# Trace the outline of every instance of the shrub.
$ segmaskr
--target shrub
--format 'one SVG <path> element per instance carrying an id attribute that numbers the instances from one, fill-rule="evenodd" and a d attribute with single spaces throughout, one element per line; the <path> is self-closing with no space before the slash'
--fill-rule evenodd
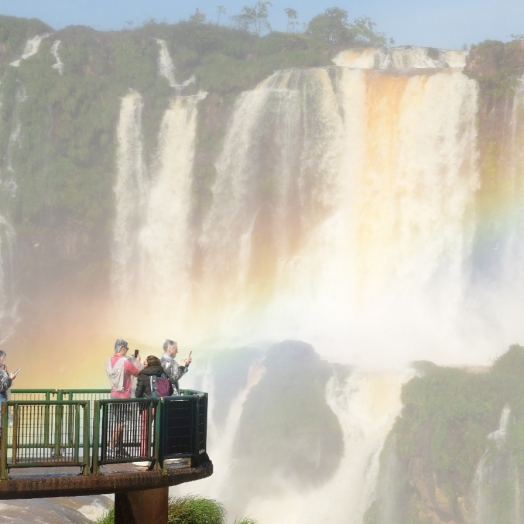
<path id="1" fill-rule="evenodd" d="M 170 499 L 168 510 L 168 524 L 223 524 L 225 517 L 225 510 L 222 504 L 216 501 L 193 495 L 183 497 L 176 497 Z"/>

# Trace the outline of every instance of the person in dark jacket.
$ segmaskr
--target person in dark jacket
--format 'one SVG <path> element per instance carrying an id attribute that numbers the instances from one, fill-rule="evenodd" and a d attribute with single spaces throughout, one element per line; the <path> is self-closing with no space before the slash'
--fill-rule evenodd
<path id="1" fill-rule="evenodd" d="M 138 376 L 135 393 L 135 398 L 151 398 L 151 377 L 160 378 L 164 372 L 160 360 L 155 356 L 151 355 L 146 358 L 145 367 L 140 372 Z"/>
<path id="2" fill-rule="evenodd" d="M 151 398 L 151 377 L 160 378 L 164 372 L 160 361 L 156 356 L 150 355 L 145 359 L 144 368 L 139 372 L 135 392 L 135 398 Z M 140 457 L 148 457 L 151 451 L 147 444 L 148 442 L 148 434 L 154 419 L 155 408 L 152 411 L 152 419 L 150 419 L 148 413 L 149 411 L 145 404 L 141 408 L 141 440 Z"/>

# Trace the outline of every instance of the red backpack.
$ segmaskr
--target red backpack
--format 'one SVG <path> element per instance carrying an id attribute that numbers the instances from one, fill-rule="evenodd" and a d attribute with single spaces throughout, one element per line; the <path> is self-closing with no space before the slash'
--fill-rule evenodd
<path id="1" fill-rule="evenodd" d="M 171 396 L 173 393 L 173 389 L 171 384 L 167 376 L 163 372 L 160 377 L 154 376 L 150 376 L 151 392 L 151 397 L 155 398 L 167 396 Z"/>

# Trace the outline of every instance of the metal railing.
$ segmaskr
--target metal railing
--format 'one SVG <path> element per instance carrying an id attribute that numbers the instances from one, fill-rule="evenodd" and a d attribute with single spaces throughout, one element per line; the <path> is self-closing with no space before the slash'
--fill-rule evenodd
<path id="1" fill-rule="evenodd" d="M 12 390 L 9 402 L 2 403 L 1 420 L 2 435 L 0 449 L 0 479 L 5 480 L 11 468 L 62 466 L 79 466 L 84 474 L 100 474 L 102 466 L 109 464 L 142 461 L 150 461 L 150 470 L 163 467 L 165 459 L 178 458 L 189 458 L 195 466 L 206 452 L 207 428 L 207 394 L 190 390 L 182 390 L 181 395 L 156 399 L 110 399 L 108 390 L 43 390 Z"/>

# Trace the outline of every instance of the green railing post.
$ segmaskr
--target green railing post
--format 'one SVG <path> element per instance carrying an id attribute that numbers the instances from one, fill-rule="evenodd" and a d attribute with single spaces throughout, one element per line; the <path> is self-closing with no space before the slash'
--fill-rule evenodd
<path id="1" fill-rule="evenodd" d="M 71 446 L 75 443 L 72 438 L 75 425 L 75 422 L 70 411 L 66 410 L 66 417 L 67 437 L 66 444 Z M 66 397 L 69 401 L 73 401 L 73 393 L 64 391 L 63 393 L 67 393 Z"/>
<path id="2" fill-rule="evenodd" d="M 93 444 L 92 451 L 92 473 L 97 476 L 100 472 L 99 467 L 99 458 L 100 436 L 100 400 L 95 400 L 94 403 L 93 428 L 92 439 Z"/>
<path id="3" fill-rule="evenodd" d="M 50 443 L 50 407 L 47 403 L 44 409 L 44 445 L 49 447 Z M 52 392 L 48 391 L 45 395 L 45 399 L 48 403 L 51 399 L 50 398 Z"/>
<path id="4" fill-rule="evenodd" d="M 192 451 L 192 457 L 191 461 L 192 463 L 197 461 L 199 456 L 199 422 L 198 397 L 194 395 L 190 399 L 191 405 L 192 419 L 190 439 L 191 439 Z"/>
<path id="5" fill-rule="evenodd" d="M 84 463 L 83 472 L 84 475 L 91 475 L 90 458 L 90 419 L 90 403 L 86 400 L 84 407 L 83 434 L 83 459 Z"/>
<path id="6" fill-rule="evenodd" d="M 161 439 L 161 422 L 164 409 L 164 405 L 163 398 L 157 399 L 155 412 L 154 427 L 154 445 L 153 452 L 154 464 L 153 469 L 162 469 L 164 465 L 163 454 L 161 451 L 160 443 Z"/>
<path id="7" fill-rule="evenodd" d="M 0 440 L 1 455 L 0 470 L 0 479 L 4 480 L 8 479 L 7 457 L 8 439 L 8 407 L 6 402 L 1 402 L 1 424 L 2 434 Z"/>
<path id="8" fill-rule="evenodd" d="M 62 429 L 63 419 L 63 406 L 59 405 L 55 405 L 55 417 L 54 446 L 55 450 L 54 453 L 57 458 L 61 455 Z M 57 398 L 57 402 L 63 401 L 63 394 L 62 390 L 58 390 Z"/>
<path id="9" fill-rule="evenodd" d="M 12 447 L 12 454 L 11 461 L 12 465 L 16 465 L 18 452 L 18 436 L 20 424 L 19 423 L 19 411 L 20 405 L 13 405 L 13 427 L 11 449 Z"/>

